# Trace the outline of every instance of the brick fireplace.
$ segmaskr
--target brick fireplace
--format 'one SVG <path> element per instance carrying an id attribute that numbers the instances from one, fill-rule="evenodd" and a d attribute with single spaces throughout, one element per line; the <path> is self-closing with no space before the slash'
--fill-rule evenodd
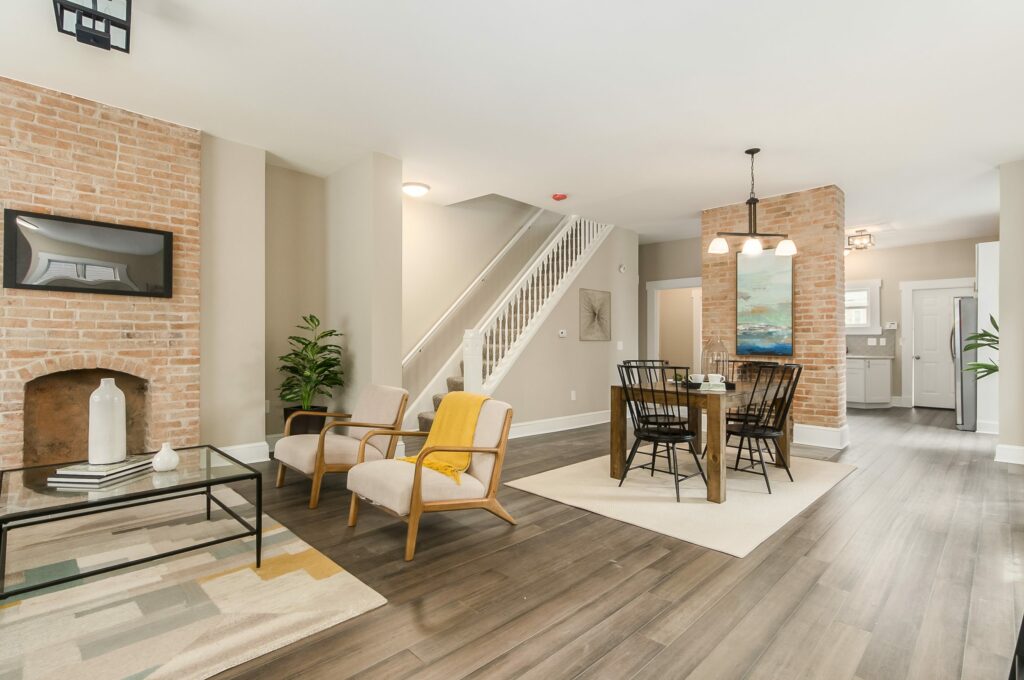
<path id="1" fill-rule="evenodd" d="M 170 231 L 174 233 L 173 298 L 127 298 L 121 296 L 5 289 L 0 296 L 0 469 L 22 465 L 26 439 L 24 410 L 27 384 L 39 377 L 69 371 L 96 370 L 114 371 L 145 381 L 143 448 L 151 450 L 164 440 L 178 446 L 198 444 L 199 398 L 200 132 L 191 129 L 0 77 L 0 208 L 12 208 Z"/>

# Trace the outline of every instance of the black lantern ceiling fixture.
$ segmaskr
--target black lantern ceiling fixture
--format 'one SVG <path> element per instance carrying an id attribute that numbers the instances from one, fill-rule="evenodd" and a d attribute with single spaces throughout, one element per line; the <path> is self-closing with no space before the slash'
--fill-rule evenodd
<path id="1" fill-rule="evenodd" d="M 127 53 L 130 49 L 131 0 L 53 0 L 57 28 L 59 32 L 76 37 L 79 42 L 107 50 L 113 49 Z"/>
<path id="2" fill-rule="evenodd" d="M 751 166 L 751 182 L 750 195 L 746 202 L 748 209 L 748 232 L 718 232 L 716 236 L 711 242 L 708 249 L 708 254 L 728 254 L 729 246 L 725 237 L 732 236 L 747 236 L 742 248 L 743 255 L 753 256 L 760 255 L 763 249 L 761 238 L 779 238 L 784 239 L 775 246 L 775 256 L 794 256 L 797 252 L 795 243 L 789 239 L 787 234 L 775 233 L 761 233 L 757 231 L 757 205 L 759 201 L 755 194 L 754 161 L 755 155 L 760 152 L 760 148 L 750 148 L 744 152 L 750 156 Z"/>

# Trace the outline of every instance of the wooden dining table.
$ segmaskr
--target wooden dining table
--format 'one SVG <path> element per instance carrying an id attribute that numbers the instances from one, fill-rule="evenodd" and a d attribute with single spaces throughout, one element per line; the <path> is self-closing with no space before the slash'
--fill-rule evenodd
<path id="1" fill-rule="evenodd" d="M 726 416 L 729 409 L 747 405 L 756 386 L 749 382 L 737 382 L 735 390 L 719 391 L 690 390 L 690 408 L 692 412 L 687 416 L 690 422 L 701 423 L 703 413 L 707 418 L 707 456 L 705 460 L 705 469 L 707 477 L 707 500 L 718 503 L 726 502 Z M 610 477 L 617 479 L 621 478 L 627 455 L 627 406 L 622 386 L 614 385 L 610 389 Z M 790 413 L 782 436 L 779 441 L 782 456 L 776 456 L 775 465 L 779 467 L 788 467 L 793 428 L 792 414 Z M 699 454 L 703 445 L 705 436 L 700 427 L 695 427 L 697 438 L 694 445 Z M 650 393 L 656 401 L 661 401 L 665 393 L 655 390 Z"/>

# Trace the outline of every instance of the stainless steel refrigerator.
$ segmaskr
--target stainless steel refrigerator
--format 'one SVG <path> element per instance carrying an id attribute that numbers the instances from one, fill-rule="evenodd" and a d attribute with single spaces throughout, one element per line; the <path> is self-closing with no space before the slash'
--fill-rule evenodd
<path id="1" fill-rule="evenodd" d="M 965 339 L 971 334 L 977 332 L 977 299 L 973 297 L 956 297 L 954 301 L 954 323 L 950 339 L 950 350 L 954 365 L 956 420 L 957 430 L 976 431 L 977 419 L 977 378 L 975 372 L 966 370 L 969 364 L 977 360 L 977 350 L 964 350 Z"/>

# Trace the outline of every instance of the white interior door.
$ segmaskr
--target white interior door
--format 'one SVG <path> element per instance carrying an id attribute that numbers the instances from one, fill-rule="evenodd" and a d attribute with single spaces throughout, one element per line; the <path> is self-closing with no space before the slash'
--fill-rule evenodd
<path id="1" fill-rule="evenodd" d="M 955 409 L 954 380 L 954 362 L 952 352 L 951 334 L 953 329 L 953 301 L 955 297 L 971 295 L 974 291 L 964 288 L 947 289 L 926 289 L 913 291 L 913 383 L 913 402 L 915 406 L 950 409 Z"/>

